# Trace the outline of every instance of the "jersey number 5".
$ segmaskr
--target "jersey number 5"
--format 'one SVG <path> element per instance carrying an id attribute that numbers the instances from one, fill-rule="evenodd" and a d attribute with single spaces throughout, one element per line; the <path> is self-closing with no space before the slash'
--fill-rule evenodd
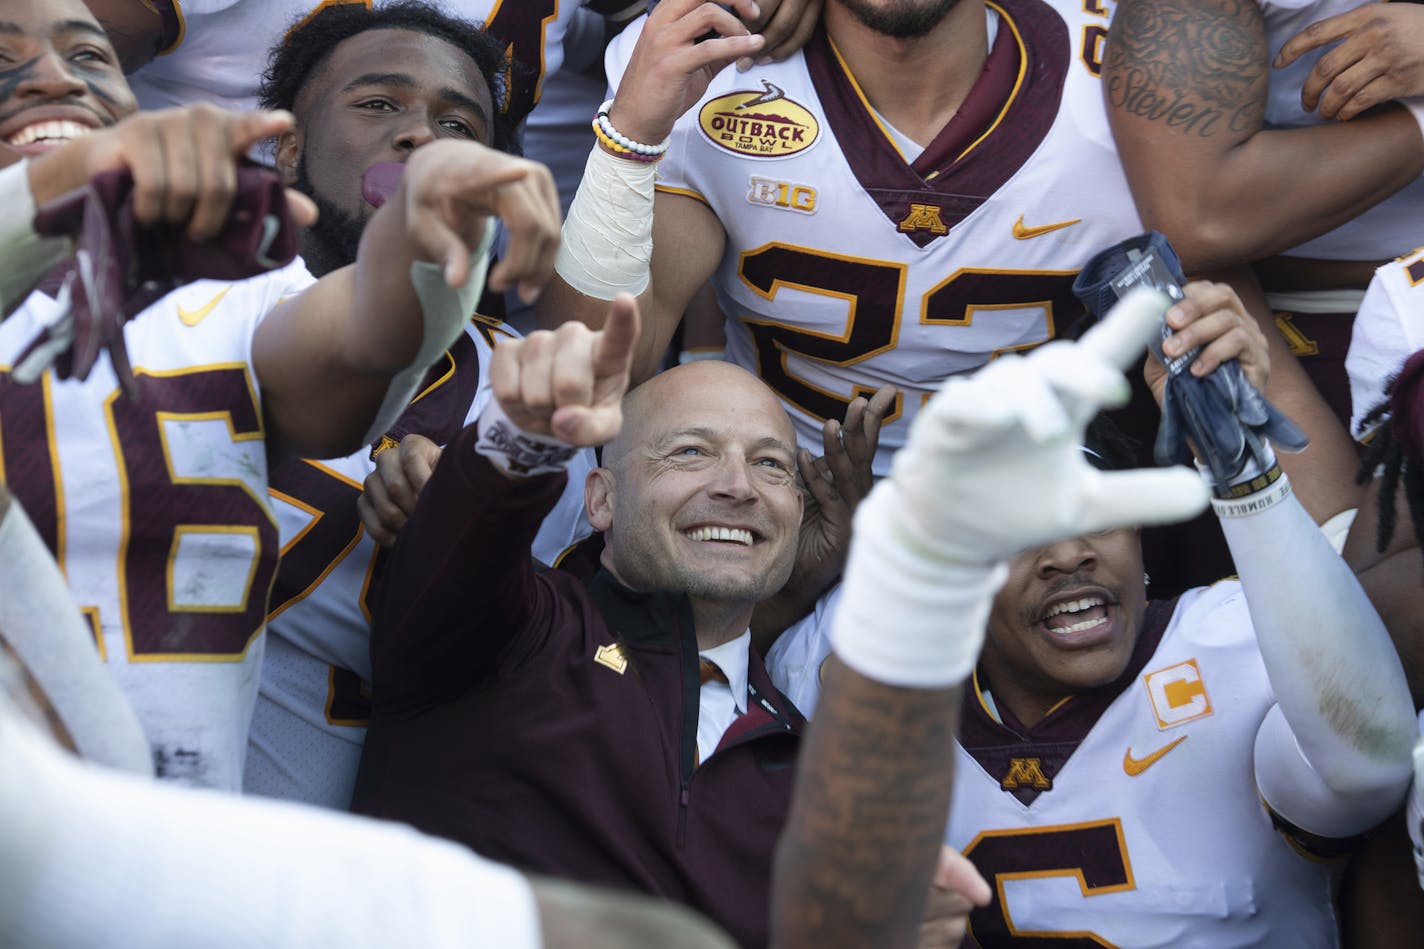
<path id="1" fill-rule="evenodd" d="M 1091 931 L 1028 931 L 1015 926 L 1006 898 L 1006 882 L 1055 877 L 1075 877 L 1084 897 L 1133 890 L 1135 885 L 1119 819 L 1018 830 L 987 831 L 978 835 L 963 852 L 993 885 L 994 897 L 991 903 L 970 913 L 969 935 L 983 949 L 1020 946 L 1098 949 L 1114 945 Z"/>

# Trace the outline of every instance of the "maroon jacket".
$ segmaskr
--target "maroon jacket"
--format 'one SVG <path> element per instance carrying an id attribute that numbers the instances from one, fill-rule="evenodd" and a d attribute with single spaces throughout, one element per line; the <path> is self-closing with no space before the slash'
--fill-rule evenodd
<path id="1" fill-rule="evenodd" d="M 481 854 L 530 871 L 657 895 L 699 909 L 747 946 L 764 946 L 769 939 L 769 898 L 774 848 L 788 811 L 803 718 L 771 684 L 760 657 L 751 655 L 749 711 L 734 722 L 716 753 L 694 769 L 699 698 L 698 655 L 689 603 L 684 596 L 634 593 L 603 571 L 587 583 L 556 569 L 536 573 L 528 553 L 538 526 L 561 492 L 564 475 L 509 481 L 474 451 L 474 425 L 450 444 L 386 563 L 373 603 L 373 712 L 352 808 L 467 844 Z"/>

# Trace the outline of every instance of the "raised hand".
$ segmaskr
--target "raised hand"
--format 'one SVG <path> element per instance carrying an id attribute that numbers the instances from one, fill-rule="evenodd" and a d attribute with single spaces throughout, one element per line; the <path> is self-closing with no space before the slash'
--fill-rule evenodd
<path id="1" fill-rule="evenodd" d="M 666 140 L 677 118 L 701 97 L 713 77 L 736 59 L 758 55 L 767 42 L 762 35 L 750 32 L 743 20 L 755 21 L 761 12 L 755 0 L 733 0 L 725 5 L 699 0 L 662 0 L 648 17 L 618 88 L 619 92 L 609 113 L 609 120 L 617 130 L 634 141 L 652 145 Z"/>
<path id="2" fill-rule="evenodd" d="M 233 112 L 208 104 L 134 114 L 110 127 L 88 134 L 31 161 L 29 180 L 36 203 L 42 205 L 86 184 L 96 173 L 127 168 L 134 180 L 134 216 L 139 225 L 184 225 L 193 240 L 204 240 L 217 234 L 226 222 L 235 191 L 237 165 L 255 143 L 290 129 L 294 118 L 288 112 Z M 288 189 L 288 203 L 296 223 L 307 227 L 317 219 L 315 205 L 305 196 Z"/>
<path id="3" fill-rule="evenodd" d="M 1327 119 L 1347 120 L 1379 104 L 1397 98 L 1424 95 L 1424 8 L 1410 3 L 1366 3 L 1353 10 L 1311 24 L 1284 44 L 1273 65 L 1283 69 L 1307 52 L 1338 41 L 1338 45 L 1321 56 L 1302 85 L 1301 106 L 1307 111 L 1318 110 Z"/>
<path id="4" fill-rule="evenodd" d="M 782 61 L 803 47 L 810 38 L 819 22 L 824 0 L 760 0 L 761 18 L 751 27 L 763 36 L 765 44 L 761 55 L 754 60 L 758 64 Z M 753 61 L 749 56 L 738 60 L 738 69 L 750 68 Z"/>
<path id="5" fill-rule="evenodd" d="M 442 451 L 439 445 L 419 434 L 408 434 L 398 445 L 385 449 L 375 456 L 375 469 L 364 479 L 363 492 L 357 502 L 357 510 L 363 525 L 374 541 L 381 546 L 391 546 L 413 512 L 422 489 L 431 476 Z"/>
<path id="6" fill-rule="evenodd" d="M 509 236 L 504 254 L 490 271 L 488 285 L 499 291 L 517 286 L 521 299 L 531 302 L 552 275 L 561 224 L 557 193 L 547 167 L 473 142 L 439 141 L 416 150 L 407 163 L 401 186 L 407 229 L 416 258 L 442 263 L 446 280 L 453 288 L 462 285 L 469 273 L 470 254 L 482 238 L 488 216 L 500 217 Z"/>
<path id="7" fill-rule="evenodd" d="M 602 329 L 595 331 L 580 323 L 567 323 L 552 331 L 538 331 L 526 337 L 502 342 L 494 348 L 489 373 L 491 388 L 502 409 L 514 425 L 528 433 L 553 438 L 578 447 L 602 445 L 617 435 L 622 423 L 621 400 L 628 387 L 629 368 L 639 320 L 637 303 L 629 294 L 620 294 L 610 303 L 608 317 Z"/>
<path id="8" fill-rule="evenodd" d="M 850 403 L 843 423 L 828 419 L 823 426 L 823 455 L 815 457 L 805 448 L 798 451 L 798 468 L 810 498 L 805 508 L 798 546 L 797 562 L 792 582 L 815 591 L 817 596 L 833 583 L 843 568 L 855 510 L 871 489 L 873 482 L 871 465 L 877 448 L 881 422 L 895 404 L 898 391 L 892 386 L 883 386 L 868 401 L 861 396 Z"/>
<path id="9" fill-rule="evenodd" d="M 1133 290 L 1077 343 L 1052 342 L 1023 357 L 1003 356 L 972 377 L 951 379 L 916 418 L 907 445 L 895 459 L 890 479 L 901 496 L 899 527 L 923 545 L 923 553 L 960 564 L 992 564 L 1032 546 L 1093 531 L 1185 519 L 1205 507 L 1206 489 L 1194 472 L 1179 469 L 1104 473 L 1092 468 L 1080 451 L 1084 429 L 1100 408 L 1125 403 L 1130 389 L 1121 371 L 1139 358 L 1147 342 L 1158 333 L 1169 298 L 1157 291 Z"/>
<path id="10" fill-rule="evenodd" d="M 1228 359 L 1237 359 L 1248 381 L 1260 392 L 1264 392 L 1269 375 L 1269 361 L 1266 337 L 1229 284 L 1193 280 L 1182 288 L 1187 297 L 1167 310 L 1166 321 L 1174 334 L 1162 344 L 1163 355 L 1174 360 L 1199 346 L 1203 348 L 1187 370 L 1198 378 L 1208 375 Z M 1144 365 L 1144 377 L 1160 406 L 1167 371 L 1160 360 L 1150 357 Z"/>

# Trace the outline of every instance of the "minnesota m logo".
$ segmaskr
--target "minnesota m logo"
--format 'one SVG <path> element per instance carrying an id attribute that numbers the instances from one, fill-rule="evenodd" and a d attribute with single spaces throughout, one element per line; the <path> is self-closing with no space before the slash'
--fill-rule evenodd
<path id="1" fill-rule="evenodd" d="M 918 230 L 927 230 L 936 234 L 946 234 L 948 229 L 941 219 L 941 207 L 936 205 L 918 204 L 912 203 L 905 218 L 899 222 L 898 229 L 903 232 L 912 232 Z"/>
<path id="2" fill-rule="evenodd" d="M 1051 780 L 1044 774 L 1040 757 L 1022 758 L 1011 758 L 1007 774 L 1001 781 L 1001 789 L 1008 791 L 1021 787 L 1029 787 L 1039 790 L 1049 790 L 1052 786 Z"/>

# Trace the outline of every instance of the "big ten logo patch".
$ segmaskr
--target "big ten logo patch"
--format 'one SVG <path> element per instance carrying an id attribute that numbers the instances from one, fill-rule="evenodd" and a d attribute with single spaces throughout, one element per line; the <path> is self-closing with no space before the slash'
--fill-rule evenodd
<path id="1" fill-rule="evenodd" d="M 754 176 L 749 181 L 748 202 L 754 205 L 773 207 L 808 214 L 814 214 L 817 206 L 817 190 L 809 186 Z"/>
<path id="2" fill-rule="evenodd" d="M 1183 662 L 1145 674 L 1144 680 L 1159 728 L 1164 729 L 1183 724 L 1212 714 L 1212 706 L 1198 666 L 1194 658 Z"/>
<path id="3" fill-rule="evenodd" d="M 741 90 L 723 95 L 709 101 L 699 110 L 699 125 L 704 135 L 713 143 L 727 150 L 750 157 L 777 158 L 800 153 L 814 144 L 819 134 L 819 123 L 809 110 L 785 96 L 784 90 L 763 79 L 764 91 Z"/>

